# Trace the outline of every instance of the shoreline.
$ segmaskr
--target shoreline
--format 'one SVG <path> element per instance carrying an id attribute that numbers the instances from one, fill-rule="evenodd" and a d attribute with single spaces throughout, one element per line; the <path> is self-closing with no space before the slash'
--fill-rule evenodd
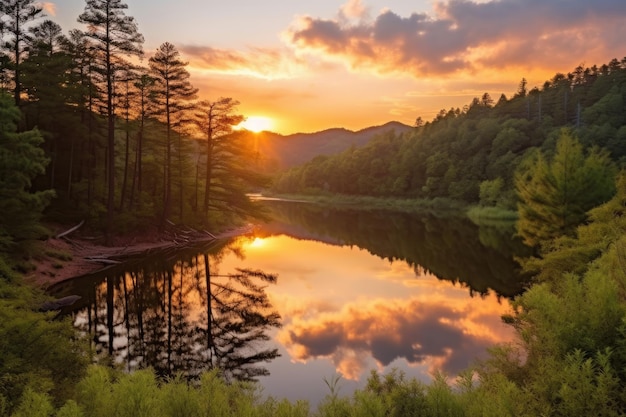
<path id="1" fill-rule="evenodd" d="M 32 260 L 35 266 L 33 271 L 23 274 L 25 283 L 44 289 L 64 281 L 102 270 L 114 264 L 122 263 L 125 259 L 154 251 L 178 248 L 182 248 L 196 244 L 246 235 L 254 231 L 254 225 L 247 225 L 242 227 L 224 231 L 216 235 L 206 234 L 198 234 L 187 239 L 172 235 L 139 234 L 118 239 L 118 243 L 113 246 L 104 246 L 84 237 L 70 238 L 66 236 L 60 237 L 51 237 L 40 243 L 42 255 Z"/>

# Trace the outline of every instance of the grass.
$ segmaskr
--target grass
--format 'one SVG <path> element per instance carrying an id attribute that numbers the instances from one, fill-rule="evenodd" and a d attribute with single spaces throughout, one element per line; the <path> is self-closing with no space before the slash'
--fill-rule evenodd
<path id="1" fill-rule="evenodd" d="M 477 225 L 484 225 L 502 222 L 510 222 L 518 220 L 518 212 L 497 207 L 471 206 L 466 213 L 468 218 Z"/>
<path id="2" fill-rule="evenodd" d="M 63 250 L 51 249 L 50 250 L 49 248 L 45 250 L 45 255 L 49 256 L 48 257 L 62 261 L 70 261 L 73 259 L 71 254 Z"/>
<path id="3" fill-rule="evenodd" d="M 307 202 L 327 206 L 356 208 L 366 210 L 383 210 L 407 212 L 412 212 L 435 211 L 438 213 L 455 214 L 462 213 L 465 208 L 464 204 L 458 201 L 445 198 L 425 199 L 420 199 L 362 196 L 335 194 L 318 194 L 314 195 L 302 194 L 271 194 L 266 197 L 280 198 L 289 201 Z"/>

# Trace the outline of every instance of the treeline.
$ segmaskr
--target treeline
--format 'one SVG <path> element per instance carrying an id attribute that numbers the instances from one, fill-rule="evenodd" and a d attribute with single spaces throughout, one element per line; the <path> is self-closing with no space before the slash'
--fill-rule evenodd
<path id="1" fill-rule="evenodd" d="M 147 61 L 147 65 L 138 65 L 138 58 L 143 56 L 143 38 L 134 19 L 126 14 L 127 5 L 120 1 L 87 1 L 78 21 L 86 26 L 84 30 L 74 29 L 65 35 L 59 25 L 44 16 L 41 3 L 33 0 L 10 0 L 0 3 L 2 25 L 0 51 L 0 89 L 12 95 L 14 104 L 21 112 L 16 131 L 23 132 L 36 128 L 44 138 L 42 145 L 48 163 L 44 173 L 34 180 L 35 190 L 53 190 L 56 195 L 50 212 L 88 219 L 111 234 L 126 228 L 156 223 L 162 226 L 168 221 L 216 227 L 238 216 L 253 213 L 254 209 L 245 195 L 250 188 L 266 185 L 267 179 L 255 173 L 254 157 L 247 133 L 232 130 L 245 118 L 237 113 L 238 101 L 222 97 L 212 101 L 198 100 L 198 90 L 191 84 L 186 66 L 174 44 L 165 41 Z"/>
<path id="2" fill-rule="evenodd" d="M 607 150 L 612 160 L 623 162 L 626 155 L 626 57 L 620 61 L 615 59 L 599 67 L 579 67 L 567 74 L 558 73 L 541 87 L 528 90 L 526 81 L 522 80 L 515 95 L 508 99 L 504 94 L 494 101 L 487 92 L 463 108 L 443 109 L 430 123 L 418 118 L 413 132 L 381 135 L 363 147 L 350 149 L 334 156 L 319 156 L 305 164 L 287 171 L 275 181 L 273 190 L 280 193 L 333 193 L 355 195 L 433 199 L 446 197 L 472 204 L 479 203 L 511 209 L 515 209 L 515 170 L 529 153 L 538 149 L 549 155 L 553 153 L 562 129 L 567 127 L 586 149 L 596 146 Z"/>

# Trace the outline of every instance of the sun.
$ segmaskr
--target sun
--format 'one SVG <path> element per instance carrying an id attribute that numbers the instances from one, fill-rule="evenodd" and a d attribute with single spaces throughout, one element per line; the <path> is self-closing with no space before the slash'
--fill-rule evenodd
<path id="1" fill-rule="evenodd" d="M 263 116 L 248 116 L 245 120 L 238 125 L 237 128 L 244 129 L 257 133 L 262 131 L 266 131 L 270 130 L 273 126 L 273 122 L 270 118 Z"/>
<path id="2" fill-rule="evenodd" d="M 251 247 L 258 248 L 264 246 L 266 242 L 265 239 L 257 237 L 255 237 L 253 241 L 248 245 Z"/>

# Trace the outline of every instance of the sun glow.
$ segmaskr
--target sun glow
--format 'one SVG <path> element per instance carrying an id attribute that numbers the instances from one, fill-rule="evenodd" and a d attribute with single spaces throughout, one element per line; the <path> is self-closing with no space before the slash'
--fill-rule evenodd
<path id="1" fill-rule="evenodd" d="M 255 237 L 253 241 L 248 245 L 251 247 L 252 247 L 256 248 L 264 246 L 266 242 L 265 243 L 265 239 L 257 237 Z"/>
<path id="2" fill-rule="evenodd" d="M 267 131 L 273 128 L 273 122 L 270 118 L 262 116 L 249 116 L 242 122 L 237 126 L 240 129 L 245 129 L 257 133 L 263 131 Z"/>

